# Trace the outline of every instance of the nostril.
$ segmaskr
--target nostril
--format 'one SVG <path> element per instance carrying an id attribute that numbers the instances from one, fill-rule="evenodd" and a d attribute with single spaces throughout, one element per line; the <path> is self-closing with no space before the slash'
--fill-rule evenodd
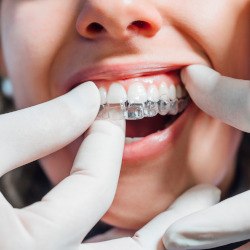
<path id="1" fill-rule="evenodd" d="M 88 32 L 93 34 L 98 33 L 100 33 L 106 30 L 105 29 L 101 24 L 94 22 L 90 24 L 89 24 L 87 28 L 87 30 Z"/>
<path id="2" fill-rule="evenodd" d="M 129 27 L 129 28 L 133 28 L 135 27 L 141 29 L 150 29 L 151 27 L 151 25 L 147 22 L 139 20 L 135 21 L 133 21 Z"/>
<path id="3" fill-rule="evenodd" d="M 128 30 L 141 34 L 148 36 L 151 36 L 155 34 L 155 31 L 151 24 L 148 22 L 139 20 L 135 20 L 137 21 L 133 21 L 128 27 Z"/>

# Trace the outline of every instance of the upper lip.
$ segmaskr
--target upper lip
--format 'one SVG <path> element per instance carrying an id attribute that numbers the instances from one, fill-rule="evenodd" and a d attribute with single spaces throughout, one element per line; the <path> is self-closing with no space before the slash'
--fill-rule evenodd
<path id="1" fill-rule="evenodd" d="M 162 73 L 166 73 L 170 71 L 179 70 L 186 65 L 171 65 L 169 64 L 165 65 L 161 63 L 150 63 L 145 64 L 141 63 L 136 64 L 126 64 L 104 65 L 98 65 L 84 68 L 72 75 L 66 83 L 66 92 L 70 90 L 80 84 L 87 81 L 111 81 L 120 80 L 138 77 L 148 75 L 153 75 Z"/>

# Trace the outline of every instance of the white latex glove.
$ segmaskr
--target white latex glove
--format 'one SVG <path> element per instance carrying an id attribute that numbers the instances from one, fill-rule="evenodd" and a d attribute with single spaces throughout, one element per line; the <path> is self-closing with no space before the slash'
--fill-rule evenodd
<path id="1" fill-rule="evenodd" d="M 245 132 L 250 132 L 250 80 L 243 80 L 235 79 L 223 76 L 212 69 L 201 65 L 191 65 L 182 70 L 181 76 L 187 90 L 192 99 L 199 108 L 210 115 L 221 120 L 226 123 Z"/>
<path id="2" fill-rule="evenodd" d="M 79 86 L 70 92 L 46 103 L 22 110 L 0 116 L 0 175 L 29 162 L 45 156 L 62 148 L 77 138 L 93 123 L 78 152 L 72 168 L 70 176 L 63 180 L 40 201 L 22 209 L 16 209 L 11 206 L 0 193 L 0 249 L 7 250 L 75 250 L 79 248 L 83 239 L 90 230 L 100 219 L 111 205 L 115 192 L 119 175 L 124 144 L 124 129 L 109 121 L 94 121 L 100 107 L 100 98 L 98 90 L 93 83 L 87 83 Z"/>
<path id="3" fill-rule="evenodd" d="M 186 217 L 173 224 L 166 232 L 163 239 L 164 243 L 168 250 L 197 249 L 207 249 L 240 241 L 250 239 L 250 191 L 247 191 L 217 204 L 210 208 L 192 215 Z M 191 97 L 198 107 L 210 115 L 220 119 L 224 122 L 243 131 L 250 132 L 250 81 L 234 79 L 222 76 L 217 72 L 207 67 L 199 65 L 193 65 L 184 69 L 181 74 L 184 83 Z M 250 243 L 236 249 L 241 250 L 250 249 Z"/>
<path id="4" fill-rule="evenodd" d="M 213 186 L 205 184 L 201 184 L 190 189 L 183 194 L 175 200 L 169 208 L 164 212 L 160 214 L 151 221 L 148 224 L 138 231 L 137 231 L 133 237 L 128 237 L 96 243 L 86 243 L 81 246 L 78 250 L 163 250 L 165 249 L 162 242 L 162 237 L 166 229 L 167 228 L 176 221 L 183 217 L 193 213 L 207 208 L 219 202 L 220 198 L 220 190 Z M 120 232 L 118 233 L 121 235 L 124 233 Z"/>
<path id="5" fill-rule="evenodd" d="M 250 239 L 250 190 L 225 200 L 207 209 L 185 217 L 181 219 L 169 227 L 166 232 L 163 239 L 165 247 L 169 250 L 208 249 L 220 246 L 227 245 L 231 243 Z M 236 249 L 241 250 L 250 249 L 250 243 L 246 243 L 248 244 Z"/>

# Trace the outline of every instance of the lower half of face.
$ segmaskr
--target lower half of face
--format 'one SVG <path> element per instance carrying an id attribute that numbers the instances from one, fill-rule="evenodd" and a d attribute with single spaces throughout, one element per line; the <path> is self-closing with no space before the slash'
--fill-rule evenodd
<path id="1" fill-rule="evenodd" d="M 158 132 L 153 133 L 143 138 L 139 141 L 133 142 L 125 145 L 124 155 L 121 173 L 115 198 L 111 207 L 103 217 L 103 221 L 118 227 L 130 229 L 138 229 L 155 216 L 169 207 L 172 202 L 183 192 L 194 185 L 201 183 L 208 183 L 216 185 L 226 192 L 230 185 L 234 174 L 235 160 L 236 153 L 240 140 L 241 136 L 240 132 L 214 119 L 200 111 L 192 102 L 181 115 L 170 125 L 166 128 Z M 78 138 L 75 142 L 63 149 L 41 160 L 43 167 L 47 174 L 55 185 L 69 174 L 74 158 L 83 138 Z M 151 147 L 151 152 L 147 151 Z M 151 140 L 155 140 L 153 144 Z"/>
<path id="2" fill-rule="evenodd" d="M 60 95 L 59 84 L 71 75 L 90 65 L 105 64 L 132 64 L 137 67 L 146 61 L 152 64 L 160 61 L 166 64 L 185 65 L 197 63 L 211 65 L 218 71 L 228 76 L 245 78 L 249 77 L 249 38 L 249 14 L 246 10 L 248 0 L 220 0 L 202 1 L 198 0 L 180 1 L 147 0 L 143 1 L 115 1 L 107 0 L 105 5 L 100 5 L 100 1 L 90 1 L 92 5 L 83 5 L 81 1 L 25 1 L 5 0 L 2 6 L 2 38 L 6 65 L 14 86 L 17 107 L 24 107 L 43 102 Z M 125 228 L 134 229 L 143 225 L 157 214 L 163 211 L 183 192 L 193 185 L 200 183 L 209 183 L 219 186 L 226 192 L 234 175 L 236 153 L 241 137 L 240 132 L 205 114 L 190 102 L 183 112 L 171 119 L 151 118 L 147 121 L 127 121 L 127 137 L 141 137 L 140 141 L 127 140 L 125 147 L 121 173 L 114 202 L 102 219 L 108 223 Z M 81 138 L 59 151 L 42 159 L 41 163 L 52 183 L 56 184 L 69 175 L 73 162 L 83 138 Z M 135 20 L 142 15 L 142 7 L 148 20 L 155 25 L 145 25 L 135 22 L 134 28 L 141 32 L 134 32 L 130 40 L 122 40 L 124 31 L 119 30 L 123 25 L 120 20 Z M 123 11 L 125 2 L 129 8 L 127 12 Z M 100 22 L 105 27 L 95 26 L 96 22 Z M 110 10 L 115 10 L 111 15 L 116 18 L 110 19 Z M 153 20 L 162 20 L 155 24 Z M 144 32 L 151 27 L 155 29 Z M 127 13 L 133 14 L 132 19 Z M 135 3 L 142 3 L 139 7 Z"/>

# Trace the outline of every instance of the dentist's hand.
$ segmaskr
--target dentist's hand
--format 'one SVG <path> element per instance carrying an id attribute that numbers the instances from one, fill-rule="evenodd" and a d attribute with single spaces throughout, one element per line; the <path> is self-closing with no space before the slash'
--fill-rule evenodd
<path id="1" fill-rule="evenodd" d="M 90 230 L 100 219 L 111 205 L 115 192 L 119 176 L 124 144 L 124 133 L 123 124 L 117 125 L 109 121 L 94 121 L 100 107 L 100 98 L 98 90 L 92 82 L 81 85 L 64 95 L 48 102 L 26 109 L 6 114 L 0 116 L 0 176 L 20 166 L 50 154 L 62 148 L 76 139 L 91 126 L 91 127 L 78 152 L 73 165 L 70 176 L 63 180 L 40 201 L 22 209 L 15 209 L 8 202 L 0 192 L 0 249 L 9 250 L 17 250 L 21 249 L 30 250 L 77 250 L 81 245 L 82 240 Z"/>
<path id="2" fill-rule="evenodd" d="M 250 190 L 223 201 L 205 210 L 186 217 L 173 224 L 166 232 L 163 240 L 166 247 L 171 250 L 178 249 L 207 249 L 240 241 L 250 239 Z M 186 68 L 182 71 L 182 79 L 191 97 L 198 107 L 212 116 L 220 119 L 224 122 L 243 131 L 250 132 L 250 81 L 234 79 L 222 76 L 215 71 L 207 67 L 198 65 L 194 65 Z M 237 249 L 239 250 L 250 249 L 250 243 Z"/>
<path id="3" fill-rule="evenodd" d="M 235 79 L 223 76 L 210 68 L 200 65 L 191 65 L 182 70 L 181 77 L 182 75 L 182 80 L 192 99 L 200 109 L 212 116 L 215 117 L 232 126 L 246 132 L 250 132 L 250 80 L 243 80 Z"/>
<path id="4" fill-rule="evenodd" d="M 225 200 L 204 210 L 185 217 L 181 219 L 169 227 L 168 228 L 163 238 L 164 245 L 169 250 L 208 249 L 250 239 L 250 191 L 245 192 Z M 238 250 L 245 250 L 250 249 L 250 242 L 236 249 Z"/>
<path id="5" fill-rule="evenodd" d="M 205 184 L 201 184 L 194 187 L 190 189 L 178 197 L 171 205 L 166 211 L 160 214 L 138 231 L 131 237 L 124 237 L 117 239 L 96 243 L 87 243 L 83 244 L 79 250 L 165 250 L 162 240 L 163 235 L 166 229 L 166 228 L 170 227 L 173 223 L 184 217 L 188 215 L 207 208 L 217 203 L 220 199 L 220 190 L 213 186 Z"/>

